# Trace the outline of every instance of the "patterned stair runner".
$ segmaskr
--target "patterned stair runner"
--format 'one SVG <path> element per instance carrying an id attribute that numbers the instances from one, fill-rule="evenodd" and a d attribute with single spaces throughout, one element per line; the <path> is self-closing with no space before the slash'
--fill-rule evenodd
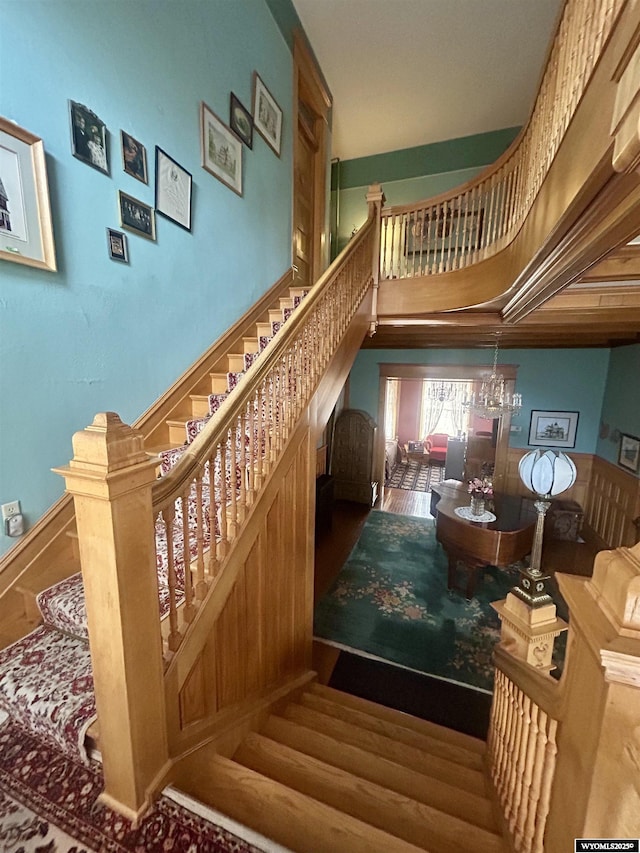
<path id="1" fill-rule="evenodd" d="M 14 722 L 38 738 L 58 748 L 68 755 L 86 761 L 85 736 L 88 728 L 96 717 L 91 661 L 88 643 L 87 619 L 82 576 L 77 573 L 39 593 L 37 601 L 44 623 L 25 637 L 0 651 L 0 708 L 7 712 Z M 167 474 L 229 394 L 211 394 L 209 398 L 209 415 L 204 418 L 194 418 L 187 422 L 184 446 L 163 451 L 159 454 L 161 475 Z M 158 581 L 161 614 L 165 616 L 169 609 L 166 532 L 161 518 L 156 521 L 156 542 Z M 210 547 L 211 527 L 208 514 L 209 496 L 209 479 L 207 471 L 202 484 L 203 517 L 205 525 L 205 548 Z M 176 553 L 183 553 L 182 501 L 177 501 L 173 528 L 173 542 L 177 545 Z M 283 321 L 272 323 L 272 336 L 260 341 L 260 352 L 291 315 L 293 309 L 284 309 Z M 178 602 L 184 587 L 184 562 L 176 559 L 175 566 L 178 584 Z M 244 373 L 227 373 L 229 393 L 238 385 Z M 195 486 L 188 502 L 189 519 L 196 520 Z M 248 370 L 259 354 L 251 353 L 244 356 L 244 370 Z M 197 544 L 194 537 L 188 549 L 193 559 L 197 553 Z M 294 302 L 295 309 L 301 303 L 302 297 L 296 296 Z M 217 518 L 214 531 L 219 534 Z"/>

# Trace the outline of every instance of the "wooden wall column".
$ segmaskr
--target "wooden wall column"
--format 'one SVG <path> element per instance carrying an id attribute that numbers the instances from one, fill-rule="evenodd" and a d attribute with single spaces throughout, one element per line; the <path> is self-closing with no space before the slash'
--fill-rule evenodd
<path id="1" fill-rule="evenodd" d="M 147 807 L 164 780 L 168 762 L 162 658 L 151 490 L 157 465 L 145 454 L 143 434 L 122 423 L 117 413 L 97 413 L 91 426 L 73 436 L 74 457 L 69 466 L 53 470 L 65 478 L 67 491 L 74 497 L 99 726 L 99 746 L 102 754 L 105 786 L 101 799 L 108 805 L 135 821 Z"/>
<path id="2" fill-rule="evenodd" d="M 368 217 L 375 215 L 375 226 L 372 265 L 373 281 L 372 308 L 372 313 L 368 335 L 371 337 L 376 333 L 378 323 L 377 316 L 377 306 L 380 270 L 380 246 L 381 224 L 381 211 L 385 201 L 385 197 L 380 183 L 370 185 L 366 198 L 368 206 Z"/>

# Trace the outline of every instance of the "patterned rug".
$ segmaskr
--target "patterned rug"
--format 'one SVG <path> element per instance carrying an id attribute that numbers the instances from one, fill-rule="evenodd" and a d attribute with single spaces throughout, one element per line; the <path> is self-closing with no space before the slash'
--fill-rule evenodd
<path id="1" fill-rule="evenodd" d="M 489 603 L 504 598 L 518 578 L 516 567 L 505 570 L 487 566 L 472 600 L 468 602 L 461 594 L 447 591 L 447 558 L 436 540 L 433 520 L 372 511 L 368 517 L 359 540 L 330 590 L 320 601 L 315 609 L 314 632 L 316 638 L 349 651 L 372 656 L 413 670 L 487 691 L 493 688 L 492 651 L 499 638 L 499 619 Z"/>
<path id="2" fill-rule="evenodd" d="M 444 468 L 439 465 L 424 465 L 414 460 L 408 460 L 404 462 L 398 462 L 392 471 L 388 481 L 384 484 L 388 487 L 417 491 L 429 492 L 432 485 L 440 482 L 443 478 Z"/>
<path id="3" fill-rule="evenodd" d="M 258 853 L 262 849 L 249 844 L 232 833 L 185 808 L 163 795 L 135 829 L 125 818 L 96 801 L 102 787 L 101 767 L 94 762 L 88 765 L 71 759 L 52 747 L 42 744 L 9 719 L 0 726 L 0 850 L 15 853 L 117 853 L 124 851 L 143 853 Z"/>

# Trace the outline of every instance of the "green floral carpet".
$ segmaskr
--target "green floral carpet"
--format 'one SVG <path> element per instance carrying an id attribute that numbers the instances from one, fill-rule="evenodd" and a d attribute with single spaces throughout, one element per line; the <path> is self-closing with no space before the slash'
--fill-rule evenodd
<path id="1" fill-rule="evenodd" d="M 447 591 L 447 558 L 436 540 L 433 520 L 372 511 L 368 517 L 359 540 L 330 590 L 320 601 L 315 609 L 314 632 L 316 638 L 349 650 L 366 654 L 421 672 L 487 691 L 493 688 L 492 650 L 499 639 L 499 620 L 490 603 L 504 598 L 518 578 L 517 569 L 502 570 L 488 566 L 472 600 L 468 601 L 460 593 Z"/>

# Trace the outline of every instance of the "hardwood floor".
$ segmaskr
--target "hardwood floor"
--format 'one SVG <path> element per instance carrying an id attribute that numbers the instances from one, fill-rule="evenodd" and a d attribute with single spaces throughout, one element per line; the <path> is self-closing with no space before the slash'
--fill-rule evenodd
<path id="1" fill-rule="evenodd" d="M 314 595 L 316 602 L 326 593 L 337 576 L 358 539 L 369 512 L 381 509 L 386 512 L 427 518 L 431 518 L 430 506 L 431 494 L 398 489 L 385 488 L 381 505 L 372 510 L 367 506 L 339 500 L 334 504 L 331 528 L 316 542 Z M 555 571 L 586 576 L 591 576 L 595 553 L 586 543 L 545 539 L 543 545 L 543 568 L 551 577 L 550 590 L 558 606 L 558 616 L 567 619 L 566 608 L 557 590 L 553 577 Z M 324 644 L 314 643 L 313 654 L 313 666 L 323 684 L 328 682 L 338 657 L 338 651 Z"/>

